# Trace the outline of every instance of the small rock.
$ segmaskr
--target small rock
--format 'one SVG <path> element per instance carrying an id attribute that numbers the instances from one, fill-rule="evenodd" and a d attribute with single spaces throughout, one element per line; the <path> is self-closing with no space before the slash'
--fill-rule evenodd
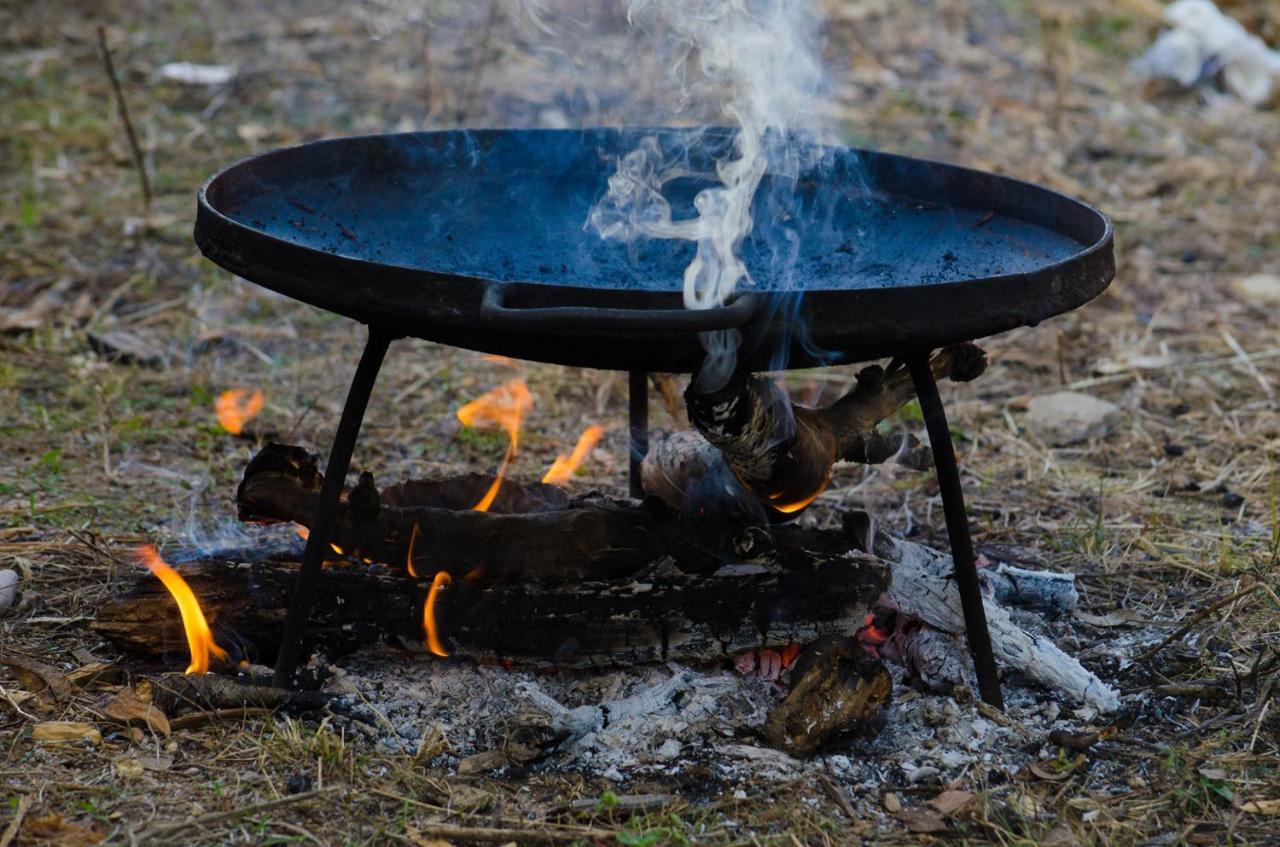
<path id="1" fill-rule="evenodd" d="M 294 795 L 308 792 L 313 790 L 313 781 L 310 775 L 304 772 L 300 772 L 292 775 L 286 780 L 285 786 L 287 794 Z"/>
<path id="2" fill-rule="evenodd" d="M 0 612 L 4 611 L 12 606 L 16 600 L 19 577 L 17 571 L 5 569 L 7 570 L 0 570 Z"/>
<path id="3" fill-rule="evenodd" d="M 883 798 L 883 805 L 886 811 L 892 814 L 899 812 L 902 808 L 901 802 L 895 793 L 891 792 L 887 792 Z"/>
<path id="4" fill-rule="evenodd" d="M 679 741 L 673 738 L 669 738 L 659 746 L 655 752 L 655 756 L 664 761 L 673 759 L 679 755 L 682 749 L 682 746 Z"/>
<path id="5" fill-rule="evenodd" d="M 1104 438 L 1119 421 L 1122 415 L 1121 410 L 1113 403 L 1082 393 L 1063 391 L 1031 399 L 1025 419 L 1026 424 L 1039 438 L 1052 446 L 1064 446 L 1093 438 Z"/>
<path id="6" fill-rule="evenodd" d="M 1239 279 L 1234 282 L 1233 287 L 1241 298 L 1255 305 L 1264 306 L 1280 304 L 1280 275 L 1267 273 L 1261 273 Z"/>

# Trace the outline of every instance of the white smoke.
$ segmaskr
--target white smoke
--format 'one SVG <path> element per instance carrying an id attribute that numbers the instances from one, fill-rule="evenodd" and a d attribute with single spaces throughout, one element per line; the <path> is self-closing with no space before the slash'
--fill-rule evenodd
<path id="1" fill-rule="evenodd" d="M 701 191 L 694 200 L 694 218 L 676 219 L 663 189 L 671 180 L 690 175 L 684 163 L 666 161 L 657 139 L 649 139 L 622 159 L 608 183 L 608 193 L 589 215 L 588 226 L 606 238 L 629 240 L 641 236 L 694 242 L 696 255 L 683 274 L 683 297 L 687 309 L 708 309 L 726 304 L 743 281 L 752 282 L 740 248 L 753 227 L 752 206 L 766 172 L 773 178 L 795 178 L 819 151 L 815 143 L 822 135 L 816 100 L 822 77 L 815 4 L 804 0 L 629 0 L 630 25 L 655 39 L 675 39 L 679 48 L 671 72 L 680 78 L 687 97 L 708 88 L 723 97 L 722 110 L 738 126 L 733 155 L 717 161 L 714 175 L 719 184 Z M 736 333 L 709 333 L 702 338 L 709 354 L 722 357 L 736 349 Z"/>

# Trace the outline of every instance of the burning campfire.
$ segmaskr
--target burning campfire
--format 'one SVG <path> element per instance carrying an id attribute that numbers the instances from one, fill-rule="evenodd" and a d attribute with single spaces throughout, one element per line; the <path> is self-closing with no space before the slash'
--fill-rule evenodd
<path id="1" fill-rule="evenodd" d="M 434 657 L 579 667 L 665 661 L 731 664 L 739 672 L 773 680 L 790 671 L 790 694 L 773 707 L 762 731 L 771 744 L 800 756 L 880 727 L 893 689 L 887 659 L 922 685 L 941 690 L 976 686 L 962 639 L 966 625 L 945 554 L 874 534 L 866 517 L 850 516 L 841 530 L 806 529 L 778 519 L 799 512 L 822 492 L 837 458 L 924 465 L 930 451 L 912 438 L 880 436 L 875 425 L 911 398 L 910 383 L 902 371 L 886 374 L 874 367 L 862 373 L 852 394 L 821 410 L 791 405 L 772 382 L 738 375 L 710 398 L 690 387 L 687 398 L 694 429 L 657 440 L 642 464 L 645 503 L 588 493 L 571 496 L 560 488 L 604 435 L 600 425 L 587 426 L 570 453 L 559 455 L 538 483 L 520 483 L 511 474 L 533 398 L 525 382 L 512 379 L 459 407 L 458 418 L 466 426 L 502 430 L 508 442 L 495 474 L 403 482 L 380 490 L 367 472 L 339 503 L 329 549 L 363 566 L 322 569 L 314 631 L 333 633 L 312 645 L 333 657 L 388 638 L 422 645 Z M 140 630 L 132 622 L 160 617 L 146 607 L 176 599 L 191 658 L 187 672 L 200 674 L 231 658 L 215 641 L 204 614 L 261 654 L 272 655 L 281 643 L 276 610 L 288 605 L 291 568 L 202 566 L 195 572 L 216 590 L 203 609 L 183 579 L 148 547 L 138 557 L 161 581 L 161 592 L 147 585 L 99 614 L 95 627 L 132 651 L 164 651 L 171 640 L 168 628 Z M 248 465 L 237 496 L 242 520 L 292 525 L 307 540 L 323 484 L 316 457 L 299 447 L 268 443 Z M 1114 709 L 1116 694 L 1067 655 L 1015 625 L 1001 606 L 986 602 L 996 655 L 1041 683 L 1098 709 Z M 993 597 L 1050 611 L 1075 603 L 1070 578 L 1002 568 L 984 567 L 984 582 Z M 984 359 L 975 347 L 959 346 L 939 352 L 929 365 L 935 376 L 968 380 L 981 373 Z M 664 690 L 633 707 L 661 709 L 676 689 Z M 780 446 L 752 446 L 780 429 L 794 434 Z"/>
<path id="2" fill-rule="evenodd" d="M 683 736 L 733 701 L 745 716 L 734 728 L 789 763 L 874 738 L 914 688 L 982 699 L 987 715 L 1004 715 L 1003 669 L 1094 715 L 1118 709 L 1118 693 L 1047 637 L 1042 619 L 1075 604 L 1073 578 L 977 560 L 938 382 L 969 383 L 984 374 L 987 355 L 971 341 L 1072 310 L 1102 290 L 1113 275 L 1110 222 L 1090 207 L 1037 186 L 924 161 L 821 144 L 813 22 L 799 4 L 712 4 L 719 13 L 695 16 L 664 0 L 636 7 L 633 15 L 695 47 L 705 73 L 731 93 L 732 128 L 449 132 L 304 145 L 218 174 L 202 192 L 195 238 L 207 256 L 240 276 L 362 321 L 371 328 L 326 460 L 302 445 L 260 439 L 234 494 L 240 521 L 295 530 L 306 546 L 279 555 L 204 559 L 175 572 L 150 548 L 138 555 L 154 576 L 98 612 L 93 628 L 128 652 L 164 656 L 182 632 L 191 655 L 181 695 L 208 708 L 266 702 L 288 708 L 325 708 L 355 734 L 391 721 L 369 716 L 364 688 L 347 671 L 379 656 L 372 673 L 393 689 L 409 673 L 457 684 L 452 714 L 490 744 L 457 763 L 459 771 L 528 767 L 553 755 L 640 749 L 639 735 L 656 728 L 670 737 L 645 756 L 677 758 Z M 611 484 L 570 484 L 604 439 L 607 424 L 581 420 L 549 466 L 529 467 L 535 392 L 518 375 L 458 405 L 460 425 L 506 436 L 491 472 L 391 482 L 348 472 L 374 383 L 393 339 L 408 335 L 475 349 L 518 374 L 522 359 L 629 372 L 630 497 Z M 936 471 L 950 549 L 945 553 L 880 531 L 872 516 L 827 493 L 842 463 Z M 779 371 L 867 362 L 834 401 L 812 408 L 793 399 Z M 686 386 L 663 396 L 689 423 L 650 439 L 648 391 L 651 373 L 690 374 Z M 262 391 L 234 387 L 217 397 L 217 422 L 240 437 L 265 404 Z M 425 210 L 433 208 L 431 244 L 408 235 Z M 510 709 L 492 720 L 476 712 L 483 692 Z M 924 430 L 902 423 L 901 409 L 918 400 Z M 323 186 L 338 162 L 344 170 L 342 198 Z"/>

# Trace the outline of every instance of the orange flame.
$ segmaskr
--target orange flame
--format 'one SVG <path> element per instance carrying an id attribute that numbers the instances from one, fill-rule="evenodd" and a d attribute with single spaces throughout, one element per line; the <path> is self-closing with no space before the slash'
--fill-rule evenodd
<path id="1" fill-rule="evenodd" d="M 805 508 L 820 496 L 828 487 L 831 479 L 829 474 L 817 489 L 811 494 L 797 501 L 781 504 L 774 502 L 773 501 L 782 495 L 774 495 L 768 498 L 770 502 L 770 506 L 777 511 L 784 514 L 791 514 L 799 511 Z"/>
<path id="2" fill-rule="evenodd" d="M 419 533 L 419 525 L 416 521 L 413 525 L 409 542 L 407 555 L 406 566 L 408 573 L 415 578 L 419 576 L 414 567 L 413 561 L 414 559 L 414 549 Z"/>
<path id="3" fill-rule="evenodd" d="M 309 539 L 310 532 L 308 527 L 297 523 L 294 523 L 295 529 L 300 538 L 304 540 Z M 345 555 L 344 550 L 334 543 L 330 543 L 331 548 L 337 555 Z M 368 562 L 367 558 L 365 561 Z"/>
<path id="4" fill-rule="evenodd" d="M 228 661 L 228 654 L 215 643 L 209 626 L 194 594 L 180 575 L 162 560 L 155 548 L 145 544 L 136 551 L 139 562 L 149 569 L 165 586 L 177 602 L 187 639 L 191 660 L 185 674 L 208 673 L 210 652 L 219 660 Z"/>
<path id="5" fill-rule="evenodd" d="M 605 429 L 598 425 L 591 425 L 582 433 L 573 450 L 568 456 L 560 454 L 544 476 L 542 482 L 557 485 L 562 485 L 568 481 L 574 472 L 581 464 L 603 435 Z"/>
<path id="6" fill-rule="evenodd" d="M 450 574 L 445 571 L 440 571 L 435 574 L 423 609 L 423 627 L 426 634 L 426 644 L 431 653 L 440 657 L 445 657 L 449 655 L 440 642 L 435 617 L 435 605 L 439 591 L 444 586 L 451 584 L 452 580 Z"/>
<path id="7" fill-rule="evenodd" d="M 218 422 L 226 431 L 234 435 L 239 435 L 247 422 L 262 411 L 264 404 L 264 394 L 260 391 L 256 390 L 251 393 L 246 389 L 231 389 L 220 394 L 215 403 L 215 411 Z"/>
<path id="8" fill-rule="evenodd" d="M 458 409 L 457 415 L 462 424 L 469 427 L 500 427 L 506 430 L 509 438 L 509 444 L 494 481 L 482 499 L 472 508 L 476 511 L 487 511 L 495 500 L 500 488 L 507 468 L 517 451 L 520 424 L 524 415 L 532 406 L 532 397 L 524 381 L 516 379 L 497 387 Z"/>

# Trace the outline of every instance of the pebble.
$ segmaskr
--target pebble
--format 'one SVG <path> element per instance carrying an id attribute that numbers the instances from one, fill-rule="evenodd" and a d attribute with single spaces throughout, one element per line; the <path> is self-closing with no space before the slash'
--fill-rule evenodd
<path id="1" fill-rule="evenodd" d="M 1280 275 L 1265 273 L 1259 273 L 1236 280 L 1233 286 L 1240 297 L 1254 304 L 1261 306 L 1268 306 L 1280 304 Z"/>
<path id="2" fill-rule="evenodd" d="M 0 613 L 12 606 L 16 600 L 19 577 L 16 571 L 7 569 L 5 570 L 0 570 Z"/>
<path id="3" fill-rule="evenodd" d="M 1122 413 L 1119 407 L 1112 403 L 1083 393 L 1064 391 L 1037 397 L 1030 401 L 1025 419 L 1025 425 L 1043 441 L 1052 446 L 1061 447 L 1094 438 L 1105 438 L 1121 419 Z"/>

